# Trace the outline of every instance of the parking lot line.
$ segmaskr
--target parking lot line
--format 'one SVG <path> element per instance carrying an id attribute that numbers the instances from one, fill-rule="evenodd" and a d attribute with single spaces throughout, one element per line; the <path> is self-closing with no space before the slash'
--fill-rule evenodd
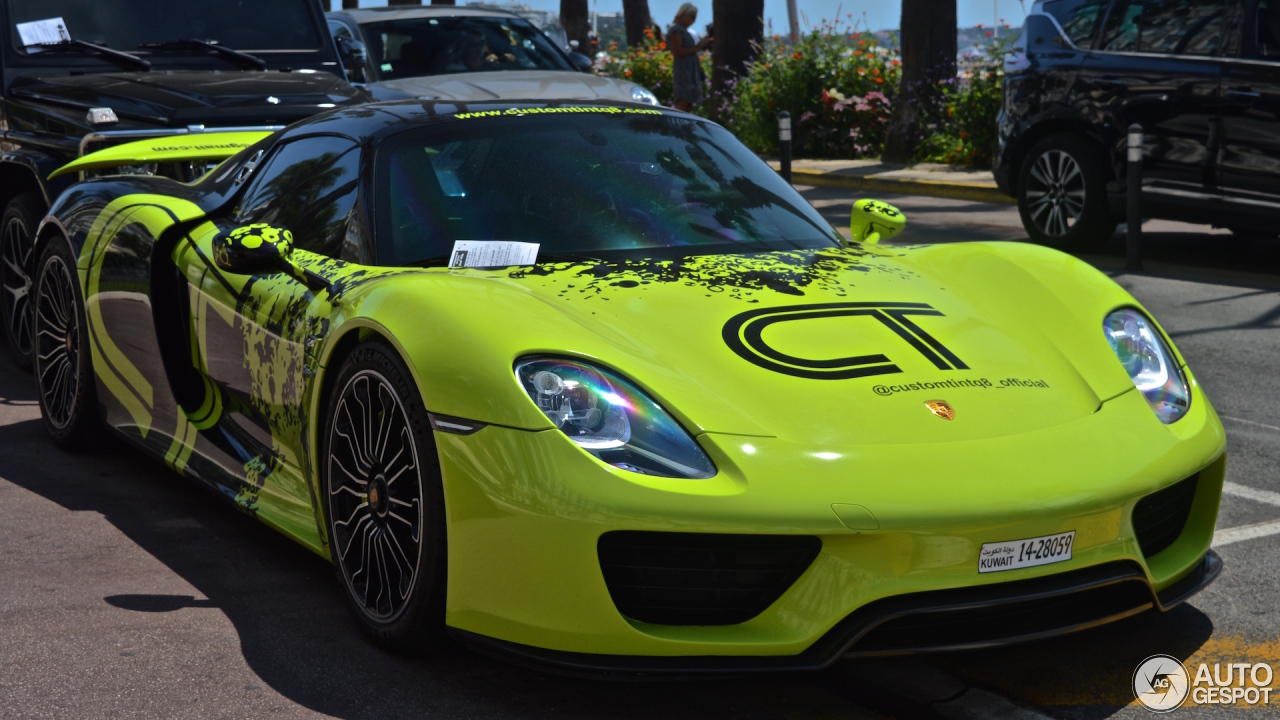
<path id="1" fill-rule="evenodd" d="M 1220 414 L 1219 417 L 1222 419 L 1262 428 L 1278 432 L 1280 432 L 1280 427 L 1275 426 L 1254 421 Z"/>
<path id="2" fill-rule="evenodd" d="M 1257 489 L 1228 481 L 1224 482 L 1223 493 L 1227 495 L 1248 499 L 1267 504 L 1280 506 L 1280 493 L 1264 490 Z"/>
<path id="3" fill-rule="evenodd" d="M 1215 548 L 1242 541 L 1280 534 L 1280 520 L 1253 524 L 1215 531 L 1211 546 Z"/>

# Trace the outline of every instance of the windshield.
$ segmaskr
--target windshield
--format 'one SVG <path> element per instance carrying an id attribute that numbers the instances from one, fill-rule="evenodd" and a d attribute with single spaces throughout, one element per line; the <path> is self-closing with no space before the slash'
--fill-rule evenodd
<path id="1" fill-rule="evenodd" d="M 659 111 L 613 107 L 520 109 L 530 115 L 484 119 L 488 112 L 460 114 L 456 122 L 406 133 L 389 140 L 379 155 L 378 196 L 387 198 L 379 207 L 378 258 L 381 265 L 445 265 L 455 240 L 494 240 L 539 243 L 539 255 L 605 259 L 750 252 L 839 246 L 838 233 L 776 173 L 725 130 L 709 122 L 665 115 Z"/>
<path id="2" fill-rule="evenodd" d="M 361 24 L 362 33 L 381 80 L 472 72 L 511 70 L 574 70 L 572 66 L 541 32 L 525 20 L 513 17 L 419 17 Z"/>
<path id="3" fill-rule="evenodd" d="M 8 0 L 11 47 L 23 48 L 17 24 L 62 18 L 71 39 L 106 45 L 112 49 L 140 55 L 149 54 L 143 44 L 187 39 L 214 40 L 229 48 L 244 51 L 315 51 L 321 47 L 320 35 L 307 4 L 316 0 L 189 0 L 179 3 L 169 0 Z"/>

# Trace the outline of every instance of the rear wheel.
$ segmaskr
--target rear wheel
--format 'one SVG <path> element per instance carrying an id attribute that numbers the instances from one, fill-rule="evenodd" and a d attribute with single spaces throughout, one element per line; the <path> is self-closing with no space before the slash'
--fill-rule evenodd
<path id="1" fill-rule="evenodd" d="M 3 311 L 6 341 L 21 368 L 30 368 L 33 347 L 33 316 L 31 299 L 34 289 L 33 275 L 36 260 L 33 256 L 35 232 L 44 210 L 44 203 L 39 193 L 32 192 L 19 195 L 9 202 L 0 221 L 0 307 Z"/>
<path id="2" fill-rule="evenodd" d="M 1048 137 L 1036 144 L 1026 156 L 1021 169 L 1018 185 L 1018 204 L 1022 222 L 1032 241 L 1066 249 L 1083 249 L 1101 246 L 1109 240 L 1118 224 L 1107 206 L 1104 171 L 1100 153 L 1088 143 L 1073 135 L 1062 134 Z"/>
<path id="3" fill-rule="evenodd" d="M 81 449 L 94 443 L 98 438 L 101 428 L 89 350 L 89 339 L 74 257 L 63 238 L 56 238 L 46 244 L 36 268 L 33 323 L 35 340 L 34 363 L 41 413 L 47 429 L 56 444 L 71 449 Z"/>
<path id="4" fill-rule="evenodd" d="M 350 609 L 360 624 L 382 646 L 399 652 L 427 650 L 443 629 L 446 552 L 442 482 L 427 413 L 409 373 L 394 351 L 379 343 L 366 343 L 354 350 L 339 372 L 330 402 L 321 468 L 332 559 Z"/>

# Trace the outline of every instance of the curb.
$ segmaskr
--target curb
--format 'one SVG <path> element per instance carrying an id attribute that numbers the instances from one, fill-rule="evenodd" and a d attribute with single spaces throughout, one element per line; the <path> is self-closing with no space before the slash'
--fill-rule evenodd
<path id="1" fill-rule="evenodd" d="M 1002 193 L 995 187 L 987 184 L 889 178 L 806 171 L 792 169 L 792 183 L 818 186 L 837 187 L 875 192 L 917 195 L 1011 205 L 1016 204 L 1016 200 Z"/>

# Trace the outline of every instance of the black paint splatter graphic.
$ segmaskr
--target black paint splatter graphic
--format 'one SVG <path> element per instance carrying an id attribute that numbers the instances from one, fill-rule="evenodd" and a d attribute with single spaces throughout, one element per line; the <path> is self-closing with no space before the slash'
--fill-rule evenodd
<path id="1" fill-rule="evenodd" d="M 552 283 L 564 283 L 558 294 L 563 297 L 610 299 L 606 294 L 611 288 L 625 289 L 642 288 L 647 285 L 675 283 L 705 288 L 708 296 L 719 293 L 751 303 L 759 302 L 757 295 L 771 292 L 791 296 L 804 296 L 810 288 L 844 297 L 851 286 L 850 272 L 886 272 L 907 278 L 911 272 L 882 261 L 890 256 L 890 252 L 861 248 L 822 249 L 737 255 L 704 255 L 665 260 L 647 259 L 610 261 L 586 261 L 553 263 L 511 270 L 506 276 L 516 280 L 535 277 L 549 278 Z"/>

